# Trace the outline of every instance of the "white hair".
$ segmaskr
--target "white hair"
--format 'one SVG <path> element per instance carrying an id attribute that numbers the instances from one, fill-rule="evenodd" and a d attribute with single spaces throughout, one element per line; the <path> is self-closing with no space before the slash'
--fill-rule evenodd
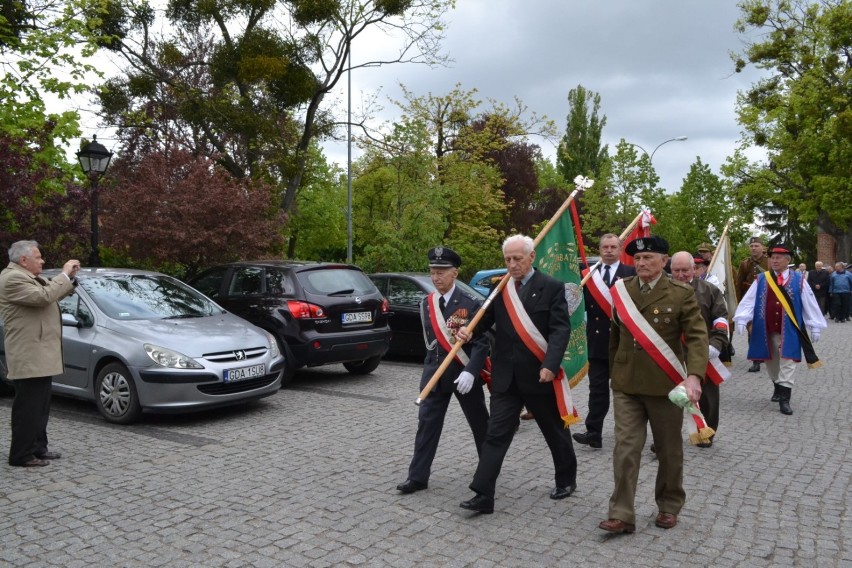
<path id="1" fill-rule="evenodd" d="M 10 262 L 17 264 L 20 264 L 21 257 L 29 255 L 33 249 L 37 249 L 39 245 L 35 240 L 21 240 L 12 244 L 8 252 Z"/>
<path id="2" fill-rule="evenodd" d="M 520 234 L 515 234 L 505 239 L 502 246 L 502 250 L 505 255 L 507 247 L 517 242 L 523 242 L 523 250 L 525 254 L 531 253 L 534 249 L 534 242 L 532 238 L 528 236 Z"/>

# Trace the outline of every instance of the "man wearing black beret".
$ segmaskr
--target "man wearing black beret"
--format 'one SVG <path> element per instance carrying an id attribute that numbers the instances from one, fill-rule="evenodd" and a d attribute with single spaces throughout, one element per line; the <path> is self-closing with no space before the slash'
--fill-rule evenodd
<path id="1" fill-rule="evenodd" d="M 683 384 L 690 402 L 697 404 L 701 395 L 701 385 L 708 361 L 709 347 L 707 329 L 692 287 L 663 275 L 663 268 L 668 258 L 669 244 L 661 237 L 645 237 L 629 242 L 625 251 L 633 257 L 636 276 L 623 279 L 613 286 L 613 315 L 610 334 L 610 371 L 615 427 L 615 446 L 613 454 L 614 489 L 609 502 L 608 519 L 598 525 L 603 530 L 615 533 L 633 533 L 635 529 L 635 495 L 642 452 L 649 422 L 659 463 L 655 491 L 658 513 L 655 524 L 664 529 L 673 528 L 686 499 L 683 484 L 683 441 L 681 435 L 684 411 L 669 400 L 668 394 L 676 385 Z"/>

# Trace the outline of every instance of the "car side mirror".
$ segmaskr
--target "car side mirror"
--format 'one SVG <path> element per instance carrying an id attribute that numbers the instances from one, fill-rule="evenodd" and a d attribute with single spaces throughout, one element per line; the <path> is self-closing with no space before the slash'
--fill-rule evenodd
<path id="1" fill-rule="evenodd" d="M 83 327 L 80 321 L 72 314 L 62 313 L 61 317 L 62 325 L 64 326 L 75 327 L 79 328 Z"/>

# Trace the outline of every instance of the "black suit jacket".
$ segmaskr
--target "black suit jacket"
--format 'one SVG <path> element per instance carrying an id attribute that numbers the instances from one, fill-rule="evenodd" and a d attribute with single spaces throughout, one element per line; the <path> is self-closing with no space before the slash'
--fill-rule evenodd
<path id="1" fill-rule="evenodd" d="M 609 335 L 611 320 L 599 306 L 588 290 L 590 284 L 584 285 L 584 297 L 587 320 L 586 327 L 588 358 L 593 359 L 609 359 Z M 613 285 L 617 280 L 635 275 L 635 268 L 620 262 L 612 281 Z M 603 277 L 603 263 L 600 268 Z"/>
<path id="2" fill-rule="evenodd" d="M 812 270 L 808 273 L 808 277 L 807 281 L 813 291 L 815 296 L 820 297 L 820 296 L 827 297 L 830 281 L 830 275 L 829 271 L 822 269 L 824 270 Z M 819 289 L 814 288 L 816 284 L 820 285 Z"/>
<path id="3" fill-rule="evenodd" d="M 492 356 L 492 391 L 500 393 L 507 391 L 514 380 L 520 392 L 532 394 L 554 393 L 552 384 L 539 382 L 540 368 L 546 368 L 558 374 L 570 336 L 570 317 L 563 283 L 537 270 L 519 292 L 524 307 L 533 323 L 548 343 L 544 361 L 540 362 L 525 346 L 515 330 L 504 303 L 502 293 L 492 302 L 477 329 L 486 330 L 495 324 L 495 351 Z M 515 285 L 511 279 L 506 285 Z"/>
<path id="4" fill-rule="evenodd" d="M 454 382 L 462 371 L 469 371 L 477 380 L 476 384 L 480 384 L 479 374 L 483 366 L 490 348 L 486 334 L 476 334 L 471 341 L 465 344 L 462 348 L 469 358 L 469 364 L 464 367 L 455 360 L 447 367 L 435 389 L 440 392 L 450 393 L 454 391 L 456 386 Z M 443 317 L 451 331 L 467 325 L 480 308 L 481 302 L 456 286 L 444 311 Z M 427 308 L 428 296 L 421 303 L 421 317 L 424 324 L 427 346 L 434 345 L 433 349 L 427 349 L 421 380 L 420 389 L 424 388 L 446 357 L 447 353 L 435 340 L 435 334 L 429 319 Z"/>

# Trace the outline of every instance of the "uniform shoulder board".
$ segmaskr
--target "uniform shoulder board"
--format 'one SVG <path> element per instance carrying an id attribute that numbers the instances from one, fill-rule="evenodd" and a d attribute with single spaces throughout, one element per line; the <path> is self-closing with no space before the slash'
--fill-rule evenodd
<path id="1" fill-rule="evenodd" d="M 480 298 L 469 292 L 470 291 L 460 289 L 461 294 L 464 296 L 468 299 L 481 303 L 482 301 Z"/>

